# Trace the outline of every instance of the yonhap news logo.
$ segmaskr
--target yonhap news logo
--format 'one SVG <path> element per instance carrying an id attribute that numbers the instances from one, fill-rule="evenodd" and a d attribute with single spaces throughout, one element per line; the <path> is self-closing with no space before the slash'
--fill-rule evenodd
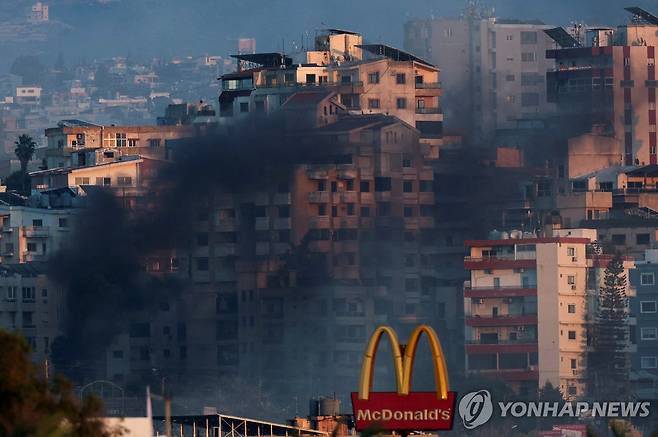
<path id="1" fill-rule="evenodd" d="M 493 413 L 493 406 L 490 393 L 486 390 L 480 390 L 480 391 L 468 393 L 460 401 L 458 410 L 464 426 L 467 429 L 473 429 L 488 422 Z"/>
<path id="2" fill-rule="evenodd" d="M 570 402 L 534 402 L 528 401 L 500 402 L 494 403 L 488 390 L 480 390 L 466 394 L 462 397 L 459 403 L 458 411 L 465 428 L 470 430 L 486 424 L 492 417 L 495 409 L 498 417 L 511 417 L 515 418 L 528 417 L 542 418 L 557 417 L 575 417 L 628 418 L 638 417 L 643 418 L 651 415 L 651 402 L 586 402 L 582 401 Z"/>

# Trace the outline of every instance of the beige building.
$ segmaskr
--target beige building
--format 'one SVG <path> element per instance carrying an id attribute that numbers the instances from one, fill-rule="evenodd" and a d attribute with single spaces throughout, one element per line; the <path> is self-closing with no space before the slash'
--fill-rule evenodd
<path id="1" fill-rule="evenodd" d="M 138 155 L 166 160 L 171 159 L 172 147 L 178 141 L 193 137 L 203 130 L 208 125 L 163 125 L 141 126 L 102 126 L 78 120 L 64 120 L 55 128 L 46 129 L 47 146 L 38 150 L 34 159 L 42 161 L 49 169 L 75 165 L 71 158 L 74 153 L 96 149 L 116 149 L 119 154 L 132 155 Z M 81 162 L 76 165 L 86 165 Z"/>
<path id="2" fill-rule="evenodd" d="M 441 89 L 438 68 L 424 60 L 404 51 L 382 44 L 362 44 L 362 36 L 353 32 L 331 29 L 316 38 L 315 50 L 304 52 L 298 60 L 276 53 L 263 53 L 234 56 L 247 68 L 221 77 L 222 91 L 219 97 L 219 110 L 220 123 L 228 124 L 251 113 L 270 113 L 279 109 L 292 94 L 304 87 L 325 87 L 337 93 L 339 102 L 349 111 L 360 114 L 376 113 L 396 116 L 421 132 L 421 142 L 429 145 L 434 158 L 438 157 L 438 150 L 441 143 L 443 116 L 440 103 Z"/>
<path id="3" fill-rule="evenodd" d="M 596 309 L 596 301 L 604 270 L 611 257 L 593 254 L 588 245 L 597 239 L 595 230 L 583 229 L 556 230 L 549 238 L 530 238 L 515 234 L 518 238 L 476 241 L 467 241 L 472 254 L 465 259 L 465 267 L 471 272 L 471 280 L 467 282 L 464 291 L 467 372 L 504 379 L 520 393 L 534 393 L 548 382 L 559 388 L 565 397 L 572 399 L 585 396 L 588 341 L 588 326 Z M 633 268 L 633 261 L 625 261 L 624 265 L 627 270 Z M 628 285 L 627 295 L 632 297 L 634 290 Z"/>
<path id="4" fill-rule="evenodd" d="M 472 141 L 492 140 L 497 130 L 516 128 L 519 119 L 541 119 L 554 110 L 554 106 L 547 101 L 545 76 L 547 71 L 552 70 L 554 62 L 545 58 L 545 50 L 554 47 L 554 42 L 542 31 L 551 27 L 536 21 L 528 22 L 490 18 L 472 10 L 464 19 L 420 19 L 407 22 L 405 26 L 405 49 L 439 66 L 441 70 L 441 79 L 445 92 L 443 106 L 449 132 L 463 135 Z"/>

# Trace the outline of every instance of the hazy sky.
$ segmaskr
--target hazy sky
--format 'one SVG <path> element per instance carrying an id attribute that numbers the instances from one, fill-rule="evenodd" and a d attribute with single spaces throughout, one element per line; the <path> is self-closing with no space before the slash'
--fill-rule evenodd
<path id="1" fill-rule="evenodd" d="M 103 57 L 130 52 L 135 55 L 225 54 L 234 51 L 235 38 L 256 36 L 258 51 L 281 50 L 283 39 L 289 52 L 293 41 L 300 42 L 303 33 L 312 37 L 316 29 L 324 27 L 340 27 L 359 31 L 370 41 L 382 41 L 401 46 L 403 24 L 408 18 L 436 16 L 457 16 L 465 4 L 464 0 L 182 0 L 115 0 L 102 6 L 96 0 L 45 0 L 51 6 L 51 18 L 70 26 L 69 30 L 45 44 L 36 45 L 33 50 L 45 56 L 61 50 L 67 56 L 84 55 L 88 57 Z M 573 20 L 582 20 L 589 24 L 621 24 L 629 17 L 622 7 L 632 5 L 617 0 L 492 0 L 484 3 L 494 8 L 498 17 L 529 19 L 539 19 L 549 24 L 567 24 Z M 0 0 L 4 4 L 5 18 L 22 19 L 33 0 Z M 0 56 L 14 56 L 23 50 L 22 44 L 3 42 L 0 46 Z M 632 2 L 658 13 L 658 3 L 644 0 Z M 13 2 L 17 6 L 10 9 L 6 6 Z"/>

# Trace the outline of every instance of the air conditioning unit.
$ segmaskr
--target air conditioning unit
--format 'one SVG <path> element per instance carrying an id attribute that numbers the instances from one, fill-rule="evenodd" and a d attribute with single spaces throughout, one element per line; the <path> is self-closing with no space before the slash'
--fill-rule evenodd
<path id="1" fill-rule="evenodd" d="M 577 257 L 572 257 L 572 262 L 577 262 L 578 261 Z"/>
<path id="2" fill-rule="evenodd" d="M 576 285 L 571 285 L 571 290 L 576 290 Z"/>

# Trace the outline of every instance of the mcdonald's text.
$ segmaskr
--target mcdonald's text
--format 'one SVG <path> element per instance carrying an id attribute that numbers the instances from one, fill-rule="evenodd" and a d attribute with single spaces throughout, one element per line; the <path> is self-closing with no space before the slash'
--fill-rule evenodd
<path id="1" fill-rule="evenodd" d="M 401 395 L 396 392 L 371 392 L 368 399 L 359 399 L 359 393 L 353 392 L 352 397 L 356 429 L 360 431 L 370 427 L 388 430 L 410 431 L 415 430 L 452 430 L 456 396 L 455 392 L 448 392 L 447 399 L 440 399 L 435 392 L 413 392 L 406 395 Z"/>

